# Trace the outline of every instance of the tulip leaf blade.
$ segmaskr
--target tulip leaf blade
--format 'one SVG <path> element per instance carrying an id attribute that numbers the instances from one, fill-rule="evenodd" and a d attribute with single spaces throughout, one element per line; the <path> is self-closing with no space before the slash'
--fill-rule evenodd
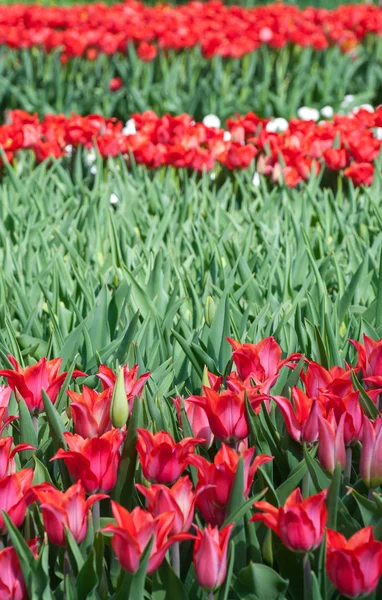
<path id="1" fill-rule="evenodd" d="M 320 465 L 313 457 L 307 448 L 305 443 L 303 451 L 304 456 L 310 476 L 312 482 L 318 492 L 323 490 L 327 488 L 330 484 L 330 479 L 324 472 Z"/>
<path id="2" fill-rule="evenodd" d="M 252 563 L 241 570 L 235 583 L 235 592 L 242 598 L 253 600 L 262 600 L 266 598 L 268 600 L 283 600 L 288 589 L 289 581 L 280 576 L 274 569 L 266 565 Z"/>
<path id="3" fill-rule="evenodd" d="M 66 448 L 66 442 L 63 434 L 66 430 L 60 415 L 52 403 L 44 388 L 42 391 L 42 398 L 52 439 L 53 445 L 56 450 L 60 448 Z M 71 481 L 69 473 L 64 461 L 60 458 L 59 463 L 59 467 L 62 479 L 65 489 L 71 486 Z"/>
<path id="4" fill-rule="evenodd" d="M 132 508 L 132 504 L 134 485 L 134 479 L 137 457 L 136 444 L 138 440 L 138 436 L 137 429 L 140 425 L 141 413 L 141 400 L 135 396 L 133 408 L 128 424 L 128 428 L 123 447 L 121 461 L 119 468 L 119 475 L 116 487 L 113 493 L 113 497 L 123 506 L 129 510 Z"/>
<path id="5" fill-rule="evenodd" d="M 231 522 L 229 519 L 234 512 L 241 507 L 244 501 L 244 464 L 242 456 L 240 456 L 237 467 L 233 485 L 231 491 L 228 505 L 226 515 L 226 521 Z"/>
<path id="6" fill-rule="evenodd" d="M 231 540 L 229 547 L 229 555 L 228 560 L 227 573 L 226 578 L 218 593 L 218 600 L 228 600 L 229 591 L 230 591 L 232 577 L 234 568 L 235 554 L 235 543 Z"/>
<path id="7" fill-rule="evenodd" d="M 151 596 L 152 600 L 187 600 L 188 595 L 182 581 L 179 579 L 166 559 L 165 559 L 153 575 L 152 595 Z"/>
<path id="8" fill-rule="evenodd" d="M 276 493 L 280 503 L 280 505 L 283 505 L 288 497 L 292 492 L 299 484 L 301 480 L 302 480 L 308 469 L 306 461 L 302 459 L 291 472 L 286 480 L 276 489 Z"/>
<path id="9" fill-rule="evenodd" d="M 78 597 L 85 600 L 96 600 L 97 598 L 96 591 L 99 585 L 99 580 L 96 568 L 95 550 L 92 548 L 78 573 L 76 581 L 76 589 Z"/>
<path id="10" fill-rule="evenodd" d="M 33 481 L 33 485 L 36 485 L 45 482 L 53 484 L 48 470 L 43 463 L 39 460 L 35 454 L 32 457 L 35 464 Z"/>
<path id="11" fill-rule="evenodd" d="M 377 418 L 379 415 L 379 411 L 371 399 L 362 386 L 358 378 L 352 369 L 351 375 L 351 379 L 354 387 L 359 393 L 359 401 L 363 410 L 368 418 L 373 419 Z"/>
<path id="12" fill-rule="evenodd" d="M 20 442 L 30 444 L 37 449 L 38 447 L 38 441 L 36 431 L 29 410 L 24 400 L 21 396 L 18 401 L 19 412 L 20 418 Z M 22 462 L 25 463 L 32 457 L 33 451 L 24 451 L 22 455 Z"/>
<path id="13" fill-rule="evenodd" d="M 239 523 L 243 516 L 247 513 L 248 509 L 252 506 L 254 502 L 261 500 L 267 492 L 267 489 L 264 489 L 263 491 L 256 495 L 248 499 L 242 504 L 235 509 L 226 517 L 222 527 L 226 527 L 228 525 L 232 523 L 236 524 Z"/>
<path id="14" fill-rule="evenodd" d="M 138 570 L 134 573 L 132 577 L 129 591 L 128 600 L 144 600 L 144 595 L 146 575 L 150 557 L 154 541 L 154 536 L 152 536 L 149 541 L 142 555 L 140 560 L 140 564 Z"/>
<path id="15" fill-rule="evenodd" d="M 36 562 L 32 552 L 28 545 L 21 534 L 5 511 L 2 511 L 2 516 L 8 532 L 9 537 L 16 552 L 20 563 L 26 585 L 29 591 L 31 591 L 32 580 L 36 569 Z"/>

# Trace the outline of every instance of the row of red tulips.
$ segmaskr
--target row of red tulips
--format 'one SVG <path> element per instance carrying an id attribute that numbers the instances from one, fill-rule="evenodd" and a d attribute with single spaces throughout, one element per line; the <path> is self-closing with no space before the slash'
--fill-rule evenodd
<path id="1" fill-rule="evenodd" d="M 123 569 L 131 573 L 138 570 L 143 553 L 150 541 L 148 574 L 158 569 L 170 547 L 182 541 L 194 539 L 194 567 L 199 586 L 210 591 L 219 587 L 226 578 L 228 543 L 234 524 L 227 521 L 227 509 L 240 461 L 244 471 L 244 497 L 248 498 L 257 471 L 275 458 L 249 447 L 250 421 L 257 418 L 263 405 L 267 412 L 279 409 L 290 437 L 298 444 L 313 447 L 318 441 L 318 459 L 324 471 L 331 476 L 337 468 L 343 471 L 345 484 L 351 482 L 353 450 L 360 447 L 360 476 L 371 493 L 382 484 L 381 454 L 382 432 L 379 404 L 382 397 L 382 344 L 364 336 L 364 344 L 353 341 L 358 354 L 357 365 L 327 368 L 296 353 L 282 360 L 282 351 L 274 338 L 269 337 L 256 344 L 242 344 L 229 338 L 235 370 L 225 378 L 205 372 L 202 396 L 174 400 L 178 414 L 180 431 L 190 426 L 193 435 L 176 442 L 168 432 L 138 428 L 137 449 L 142 476 L 136 487 L 146 501 L 147 510 L 138 506 L 131 511 L 112 500 L 112 510 L 115 521 L 102 529 L 112 536 L 112 547 Z M 107 497 L 116 485 L 121 462 L 121 449 L 126 437 L 129 414 L 142 394 L 149 372 L 138 377 L 138 366 L 120 368 L 117 374 L 102 364 L 97 375 L 103 389 L 99 391 L 83 386 L 81 392 L 68 391 L 70 402 L 67 413 L 76 433 L 64 432 L 65 447 L 60 448 L 51 460 L 62 459 L 75 483 L 62 492 L 47 481 L 31 487 L 35 472 L 30 467 L 16 471 L 15 453 L 33 450 L 32 444 L 20 443 L 12 449 L 13 438 L 9 436 L 0 439 L 0 505 L 17 527 L 22 525 L 29 505 L 38 501 L 47 535 L 53 545 L 66 546 L 66 529 L 79 544 L 86 536 L 89 510 Z M 305 557 L 320 546 L 326 533 L 326 565 L 328 576 L 341 593 L 350 598 L 372 593 L 377 587 L 382 571 L 382 542 L 374 539 L 372 526 L 361 529 L 348 541 L 342 534 L 327 527 L 327 490 L 304 498 L 297 487 L 280 508 L 262 500 L 253 503 L 257 511 L 250 521 L 261 521 L 277 534 L 286 548 Z M 38 433 L 39 416 L 46 408 L 45 390 L 52 407 L 68 373 L 59 374 L 61 359 L 45 360 L 23 369 L 13 357 L 8 356 L 13 368 L 0 371 L 8 383 L 1 390 L 1 418 L 4 429 L 18 417 L 7 413 L 11 393 L 29 409 Z M 0 592 L 21 600 L 27 595 L 15 550 L 8 546 L 0 552 Z M 299 370 L 299 386 L 292 387 L 292 399 L 271 394 L 283 369 Z M 210 459 L 196 452 L 197 447 L 212 451 L 215 437 L 219 448 Z M 194 491 L 190 477 L 183 474 L 190 466 L 196 468 L 198 480 Z M 193 526 L 195 509 L 204 518 L 205 526 Z M 0 533 L 5 535 L 8 525 L 0 515 Z M 32 539 L 29 543 L 33 551 L 37 550 L 38 540 Z M 85 377 L 85 373 L 73 370 L 72 377 Z M 197 534 L 189 533 L 192 526 Z"/>
<path id="2" fill-rule="evenodd" d="M 284 181 L 291 188 L 325 167 L 329 172 L 338 172 L 351 179 L 355 185 L 371 185 L 374 173 L 374 163 L 381 149 L 382 106 L 373 112 L 362 108 L 350 116 L 335 115 L 332 120 L 318 122 L 292 119 L 286 125 L 286 131 L 275 131 L 275 121 L 259 118 L 253 113 L 228 119 L 226 129 L 207 127 L 202 123 L 197 123 L 187 114 L 159 117 L 150 111 L 133 115 L 128 128 L 115 119 L 106 119 L 98 115 L 78 116 L 48 115 L 39 122 L 37 115 L 18 110 L 9 112 L 9 123 L 0 127 L 0 143 L 9 161 L 13 160 L 18 151 L 29 149 L 33 151 L 38 161 L 70 154 L 80 145 L 88 149 L 96 145 L 103 159 L 123 155 L 129 162 L 131 154 L 138 164 L 143 164 L 150 168 L 157 168 L 163 165 L 200 171 L 211 171 L 217 164 L 233 170 L 251 167 L 255 158 L 257 172 L 268 177 L 274 182 Z"/>
<path id="3" fill-rule="evenodd" d="M 183 6 L 173 7 L 163 4 L 151 7 L 132 0 L 106 7 L 102 4 L 74 6 L 68 8 L 15 5 L 4 7 L 0 16 L 0 43 L 16 49 L 42 45 L 48 52 L 59 47 L 65 56 L 84 56 L 93 60 L 100 51 L 110 55 L 119 52 L 126 52 L 127 44 L 131 42 L 137 45 L 138 56 L 143 60 L 149 61 L 156 57 L 158 49 L 183 49 L 200 45 L 203 53 L 207 57 L 218 55 L 226 57 L 240 57 L 265 44 L 278 48 L 290 43 L 300 46 L 324 49 L 336 43 L 344 52 L 353 50 L 367 34 L 382 35 L 382 12 L 378 7 L 364 4 L 345 6 L 332 10 L 310 8 L 302 10 L 290 5 L 276 4 L 263 7 L 247 8 L 236 6 L 225 6 L 219 1 L 193 2 Z"/>

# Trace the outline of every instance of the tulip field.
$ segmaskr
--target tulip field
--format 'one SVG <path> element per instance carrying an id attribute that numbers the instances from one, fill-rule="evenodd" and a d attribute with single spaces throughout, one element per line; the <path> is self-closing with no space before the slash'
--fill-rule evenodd
<path id="1" fill-rule="evenodd" d="M 333 600 L 382 598 L 382 8 L 378 2 L 261 2 L 181 1 L 170 4 L 132 0 L 85 3 L 45 1 L 38 5 L 6 0 L 0 16 L 0 600 Z"/>

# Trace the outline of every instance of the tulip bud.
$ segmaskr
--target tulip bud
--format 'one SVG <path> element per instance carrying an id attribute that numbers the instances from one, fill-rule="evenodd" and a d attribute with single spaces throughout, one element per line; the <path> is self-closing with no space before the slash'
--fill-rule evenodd
<path id="1" fill-rule="evenodd" d="M 216 306 L 212 297 L 208 296 L 206 302 L 204 316 L 205 316 L 205 321 L 209 328 L 210 327 L 211 327 L 216 310 Z"/>
<path id="2" fill-rule="evenodd" d="M 123 368 L 119 368 L 115 385 L 113 391 L 112 400 L 110 410 L 110 419 L 112 424 L 117 428 L 121 428 L 126 424 L 128 417 L 129 413 L 129 409 L 126 394 L 124 378 L 124 372 Z"/>
<path id="3" fill-rule="evenodd" d="M 202 385 L 209 388 L 211 387 L 208 376 L 208 370 L 206 365 L 203 370 L 202 379 Z"/>

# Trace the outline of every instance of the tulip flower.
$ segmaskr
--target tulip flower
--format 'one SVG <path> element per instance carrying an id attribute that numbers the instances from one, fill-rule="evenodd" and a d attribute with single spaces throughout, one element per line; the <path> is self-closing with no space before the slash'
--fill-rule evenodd
<path id="1" fill-rule="evenodd" d="M 162 431 L 154 434 L 147 430 L 138 428 L 138 440 L 136 447 L 140 460 L 144 477 L 151 482 L 156 483 L 171 484 L 179 478 L 187 466 L 189 457 L 194 451 L 195 445 L 203 442 L 203 438 L 184 438 L 178 443 L 175 442 L 169 433 Z"/>
<path id="2" fill-rule="evenodd" d="M 311 444 L 317 440 L 318 436 L 318 419 L 320 412 L 319 404 L 317 400 L 313 400 L 306 395 L 301 389 L 294 387 L 292 391 L 292 397 L 294 402 L 294 406 L 287 398 L 280 396 L 271 396 L 277 405 L 283 415 L 286 427 L 290 437 L 297 442 Z"/>
<path id="3" fill-rule="evenodd" d="M 125 390 L 128 402 L 129 412 L 131 413 L 133 409 L 134 399 L 136 397 L 140 398 L 145 383 L 150 376 L 150 373 L 146 373 L 137 378 L 139 367 L 139 365 L 135 365 L 131 370 L 127 364 L 123 369 L 124 375 Z M 108 367 L 104 365 L 101 365 L 97 374 L 101 382 L 103 389 L 114 388 L 118 376 Z"/>
<path id="4" fill-rule="evenodd" d="M 96 438 L 85 439 L 77 434 L 73 434 L 67 431 L 63 434 L 69 450 L 59 449 L 51 460 L 63 459 L 71 475 L 76 481 L 81 480 L 87 493 L 101 492 L 108 492 L 115 486 L 117 478 L 117 473 L 120 460 L 120 454 L 119 450 L 126 434 L 116 429 L 112 429 L 101 436 Z"/>
<path id="5" fill-rule="evenodd" d="M 220 394 L 207 387 L 203 387 L 205 395 L 200 397 L 192 396 L 189 401 L 196 404 L 204 409 L 207 415 L 210 426 L 213 433 L 218 439 L 226 443 L 233 444 L 245 439 L 249 433 L 247 418 L 244 392 L 236 393 L 229 390 L 225 390 Z"/>
<path id="6" fill-rule="evenodd" d="M 48 483 L 42 483 L 31 488 L 30 493 L 31 497 L 39 501 L 44 523 L 44 527 L 51 542 L 56 545 L 62 546 L 66 545 L 65 530 L 68 529 L 78 544 L 86 537 L 88 520 L 87 519 L 90 508 L 96 502 L 108 497 L 106 494 L 96 494 L 91 496 L 86 500 L 84 488 L 82 482 L 78 481 L 64 492 L 59 491 L 52 485 Z"/>
<path id="7" fill-rule="evenodd" d="M 206 411 L 200 406 L 191 401 L 195 396 L 191 396 L 183 401 L 186 414 L 188 420 L 194 436 L 203 439 L 202 445 L 208 450 L 212 445 L 214 440 L 214 436 L 210 427 Z M 179 422 L 181 425 L 181 401 L 179 396 L 175 399 L 173 399 L 176 409 Z"/>
<path id="8" fill-rule="evenodd" d="M 11 450 L 13 444 L 13 440 L 12 436 L 8 436 L 4 438 L 0 438 L 0 479 L 1 479 L 11 474 L 16 472 L 16 466 L 14 458 L 17 453 L 27 450 L 36 450 L 36 448 L 29 444 L 18 444 Z"/>
<path id="9" fill-rule="evenodd" d="M 119 90 L 119 89 L 123 87 L 123 82 L 121 78 L 119 77 L 113 77 L 115 78 L 111 78 L 109 82 L 109 89 L 111 92 L 115 92 Z"/>
<path id="10" fill-rule="evenodd" d="M 319 461 L 324 470 L 333 475 L 333 473 L 337 463 L 340 463 L 342 471 L 345 467 L 346 463 L 346 451 L 344 439 L 344 428 L 345 414 L 343 414 L 337 426 L 334 417 L 330 421 L 319 416 L 319 433 L 318 456 Z"/>
<path id="11" fill-rule="evenodd" d="M 197 579 L 200 586 L 208 591 L 212 591 L 220 587 L 226 578 L 227 572 L 227 559 L 229 539 L 234 524 L 230 524 L 219 532 L 219 528 L 208 525 L 202 530 L 195 526 L 197 536 L 195 541 L 194 550 L 194 566 Z"/>
<path id="12" fill-rule="evenodd" d="M 358 361 L 355 369 L 361 371 L 362 378 L 368 388 L 382 388 L 382 339 L 376 341 L 364 334 L 364 345 L 355 340 L 349 340 L 355 347 L 358 353 Z"/>
<path id="13" fill-rule="evenodd" d="M 240 454 L 223 443 L 221 448 L 214 457 L 214 462 L 211 463 L 203 457 L 197 454 L 189 456 L 189 463 L 198 469 L 198 483 L 196 489 L 197 496 L 196 505 L 202 514 L 206 522 L 211 524 L 220 526 L 224 521 L 238 465 L 240 458 Z M 273 457 L 265 455 L 259 455 L 253 460 L 255 449 L 256 448 L 252 447 L 242 453 L 244 468 L 245 497 L 248 497 L 249 492 L 256 472 L 258 467 L 270 461 Z"/>
<path id="14" fill-rule="evenodd" d="M 305 373 L 301 372 L 301 378 L 304 383 L 306 392 L 309 397 L 317 400 L 322 393 L 330 393 L 342 397 L 352 391 L 351 370 L 346 370 L 338 366 L 334 366 L 328 370 L 321 365 L 313 361 L 308 361 L 308 367 Z"/>
<path id="15" fill-rule="evenodd" d="M 268 337 L 256 344 L 242 344 L 230 338 L 227 339 L 233 349 L 232 358 L 237 370 L 239 378 L 243 381 L 252 378 L 255 384 L 266 384 L 266 386 L 262 391 L 267 394 L 270 388 L 274 385 L 280 369 L 283 364 L 281 360 L 282 352 L 280 347 L 273 337 Z"/>
<path id="16" fill-rule="evenodd" d="M 158 516 L 163 513 L 168 512 L 173 512 L 175 516 L 170 532 L 175 535 L 182 532 L 186 532 L 190 529 L 193 520 L 195 504 L 198 495 L 193 491 L 191 482 L 188 475 L 180 479 L 170 488 L 162 484 L 153 484 L 148 488 L 140 484 L 136 484 L 137 488 L 146 499 L 148 511 L 154 516 Z M 200 488 L 200 492 L 205 488 Z"/>
<path id="17" fill-rule="evenodd" d="M 60 389 L 67 375 L 67 371 L 59 375 L 59 371 L 63 360 L 59 358 L 47 361 L 45 357 L 41 359 L 35 364 L 22 369 L 16 360 L 12 355 L 8 355 L 8 359 L 13 365 L 15 370 L 0 370 L 0 376 L 8 378 L 8 384 L 17 397 L 15 398 L 23 397 L 31 415 L 36 416 L 44 410 L 42 395 L 44 389 L 53 404 L 56 400 Z M 86 373 L 74 369 L 72 377 L 77 377 L 86 376 Z"/>
<path id="18" fill-rule="evenodd" d="M 341 594 L 349 598 L 355 598 L 368 596 L 374 592 L 377 587 L 382 571 L 382 542 L 374 540 L 373 527 L 369 526 L 358 531 L 348 540 L 341 534 L 330 529 L 327 530 L 327 544 L 326 567 L 329 578 Z"/>
<path id="19" fill-rule="evenodd" d="M 82 437 L 87 438 L 97 437 L 102 435 L 111 429 L 110 414 L 110 409 L 112 393 L 110 388 L 100 393 L 83 385 L 81 394 L 68 390 L 67 393 L 71 401 L 69 409 L 71 417 L 73 420 L 76 433 Z"/>
<path id="20" fill-rule="evenodd" d="M 382 484 L 382 465 L 381 461 L 382 447 L 382 418 L 377 418 L 373 425 L 368 418 L 364 415 L 363 424 L 362 447 L 360 461 L 360 474 L 364 482 L 369 488 L 374 489 Z"/>
<path id="21" fill-rule="evenodd" d="M 345 446 L 351 446 L 360 441 L 362 436 L 363 420 L 364 413 L 363 412 L 359 400 L 359 391 L 353 391 L 342 398 L 331 394 L 325 394 L 321 397 L 325 399 L 328 413 L 332 410 L 336 421 L 338 424 L 343 414 L 345 415 L 344 422 L 344 438 Z"/>
<path id="22" fill-rule="evenodd" d="M 327 492 L 326 490 L 303 500 L 299 487 L 290 494 L 285 502 L 284 507 L 278 508 L 264 501 L 255 502 L 254 506 L 263 512 L 263 514 L 255 514 L 250 520 L 255 522 L 261 521 L 278 535 L 285 546 L 290 550 L 297 552 L 309 552 L 315 549 L 321 544 L 328 516 L 327 509 L 325 503 Z"/>
<path id="23" fill-rule="evenodd" d="M 124 379 L 124 372 L 123 368 L 119 368 L 117 377 L 116 382 L 113 389 L 112 398 L 110 409 L 110 419 L 114 427 L 121 428 L 127 423 L 129 412 L 129 408 L 127 399 L 126 395 Z"/>
<path id="24" fill-rule="evenodd" d="M 7 600 L 27 600 L 29 598 L 25 584 L 24 578 L 18 557 L 18 556 L 14 547 L 10 546 L 2 549 L 0 552 L 0 598 Z M 38 539 L 36 538 L 27 542 L 27 543 L 32 552 L 36 554 Z"/>
<path id="25" fill-rule="evenodd" d="M 137 507 L 131 512 L 112 500 L 112 511 L 117 525 L 111 524 L 106 526 L 102 531 L 112 533 L 112 547 L 123 569 L 133 574 L 139 569 L 140 558 L 153 536 L 153 543 L 148 564 L 147 574 L 149 574 L 156 570 L 162 562 L 168 549 L 175 543 L 185 540 L 194 539 L 193 535 L 186 533 L 180 533 L 176 535 L 170 534 L 175 516 L 173 512 L 165 512 L 155 517 L 149 512 Z"/>
<path id="26" fill-rule="evenodd" d="M 19 527 L 23 522 L 29 501 L 27 494 L 32 482 L 34 474 L 33 470 L 28 468 L 12 474 L 0 479 L 0 535 L 6 534 L 6 527 L 2 515 L 2 510 L 7 513 L 16 527 Z"/>

